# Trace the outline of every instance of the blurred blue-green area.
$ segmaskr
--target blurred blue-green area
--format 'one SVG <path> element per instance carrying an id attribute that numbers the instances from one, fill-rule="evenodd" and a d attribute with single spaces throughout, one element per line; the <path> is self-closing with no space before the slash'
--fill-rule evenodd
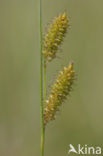
<path id="1" fill-rule="evenodd" d="M 74 61 L 76 76 L 76 80 L 71 95 L 63 105 L 60 112 L 59 111 L 55 121 L 48 124 L 46 131 L 45 148 L 45 155 L 52 156 L 67 156 L 70 142 L 76 147 L 78 143 L 82 145 L 88 144 L 90 146 L 101 146 L 103 149 L 103 73 L 102 69 L 103 65 L 103 0 L 60 0 L 42 0 L 42 15 L 43 29 L 44 35 L 47 28 L 48 23 L 52 21 L 52 19 L 60 13 L 66 11 L 66 12 L 70 18 L 70 22 L 71 28 L 70 28 L 63 44 L 58 53 L 58 56 L 55 60 L 48 64 L 47 74 L 48 90 L 48 95 L 50 91 L 50 86 L 55 80 L 58 71 L 62 69 L 63 66 L 68 65 L 69 61 Z M 40 154 L 40 87 L 39 83 L 40 79 L 39 68 L 40 70 L 39 37 L 39 4 L 38 0 L 0 0 L 0 156 L 39 156 Z"/>

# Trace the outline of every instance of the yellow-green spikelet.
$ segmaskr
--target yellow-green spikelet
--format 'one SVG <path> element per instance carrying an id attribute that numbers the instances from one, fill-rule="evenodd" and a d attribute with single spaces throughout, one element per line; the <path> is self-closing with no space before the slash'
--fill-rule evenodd
<path id="1" fill-rule="evenodd" d="M 55 119 L 55 115 L 58 110 L 59 110 L 59 106 L 64 102 L 67 97 L 68 94 L 70 93 L 73 82 L 74 81 L 75 73 L 73 69 L 73 63 L 70 63 L 68 67 L 64 67 L 63 71 L 60 72 L 57 78 L 56 83 L 54 83 L 53 87 L 52 85 L 52 90 L 50 96 L 49 95 L 47 102 L 46 100 L 46 105 L 44 109 L 44 124 L 46 125 L 50 120 L 54 120 Z"/>
<path id="2" fill-rule="evenodd" d="M 55 58 L 57 51 L 59 47 L 59 46 L 63 40 L 64 37 L 67 31 L 68 25 L 69 27 L 68 21 L 69 23 L 69 20 L 65 12 L 64 14 L 62 14 L 57 17 L 52 21 L 54 22 L 50 24 L 46 35 L 45 34 L 44 41 L 43 54 L 46 60 L 46 61 L 50 61 L 54 58 Z"/>

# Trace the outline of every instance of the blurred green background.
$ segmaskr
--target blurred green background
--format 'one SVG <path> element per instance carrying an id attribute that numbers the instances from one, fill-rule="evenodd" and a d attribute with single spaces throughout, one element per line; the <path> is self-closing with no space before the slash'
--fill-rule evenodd
<path id="1" fill-rule="evenodd" d="M 60 50 L 56 59 L 48 65 L 47 77 L 48 85 L 48 94 L 51 85 L 55 79 L 58 71 L 61 70 L 64 65 L 68 65 L 69 61 L 74 61 L 77 78 L 73 87 L 73 90 L 70 97 L 62 107 L 61 111 L 58 113 L 56 121 L 50 123 L 47 128 L 46 132 L 45 155 L 48 156 L 67 156 L 70 143 L 77 147 L 77 144 L 93 146 L 101 146 L 103 149 L 103 73 L 102 69 L 103 65 L 103 0 L 50 0 L 52 1 L 42 0 L 43 31 L 45 32 L 48 23 L 52 21 L 53 17 L 57 16 L 61 12 L 66 11 L 70 19 L 71 27 Z M 39 39 L 38 35 L 39 31 L 39 20 L 38 0 L 0 0 L 0 156 L 40 156 L 40 89 L 39 81 L 40 77 L 39 73 Z"/>

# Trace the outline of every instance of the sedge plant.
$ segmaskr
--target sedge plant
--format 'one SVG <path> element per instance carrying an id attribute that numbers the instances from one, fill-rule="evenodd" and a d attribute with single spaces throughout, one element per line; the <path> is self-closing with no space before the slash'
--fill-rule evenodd
<path id="1" fill-rule="evenodd" d="M 49 96 L 47 97 L 46 98 L 47 86 L 46 78 L 47 76 L 47 67 L 48 63 L 49 63 L 55 59 L 58 51 L 59 47 L 62 43 L 69 27 L 69 19 L 66 14 L 66 13 L 59 14 L 59 16 L 55 17 L 51 23 L 50 23 L 47 31 L 43 39 L 42 34 L 42 25 L 41 6 L 41 0 L 40 1 L 40 11 L 40 36 L 40 86 L 41 86 L 40 90 L 41 96 L 40 95 L 41 103 L 40 107 L 41 109 L 41 156 L 44 156 L 44 149 L 45 131 L 46 127 L 49 122 L 55 119 L 56 113 L 60 108 L 60 107 L 65 101 L 67 97 L 70 93 L 75 77 L 74 65 L 73 62 L 70 62 L 68 66 L 63 68 L 58 74 L 56 79 L 54 83 L 51 87 L 51 91 Z"/>

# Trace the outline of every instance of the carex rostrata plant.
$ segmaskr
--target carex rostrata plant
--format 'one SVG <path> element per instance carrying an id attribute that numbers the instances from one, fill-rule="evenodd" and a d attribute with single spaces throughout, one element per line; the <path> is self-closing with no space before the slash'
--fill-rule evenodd
<path id="1" fill-rule="evenodd" d="M 69 19 L 66 14 L 65 12 L 61 14 L 60 14 L 56 17 L 53 20 L 49 25 L 47 31 L 44 36 L 43 38 L 42 35 L 42 31 L 41 12 L 40 15 L 40 43 L 41 47 L 40 49 L 41 63 L 40 67 L 41 85 L 41 156 L 44 156 L 44 136 L 47 125 L 50 121 L 54 120 L 56 116 L 56 112 L 60 109 L 60 106 L 64 103 L 72 88 L 72 85 L 74 81 L 75 77 L 74 66 L 73 62 L 68 63 L 67 67 L 64 67 L 58 74 L 56 79 L 54 83 L 51 87 L 50 95 L 47 98 L 46 95 L 46 89 L 47 91 L 46 83 L 47 71 L 46 73 L 48 63 L 49 63 L 55 59 L 58 52 L 59 48 L 64 40 L 65 35 L 66 36 L 69 26 Z"/>

